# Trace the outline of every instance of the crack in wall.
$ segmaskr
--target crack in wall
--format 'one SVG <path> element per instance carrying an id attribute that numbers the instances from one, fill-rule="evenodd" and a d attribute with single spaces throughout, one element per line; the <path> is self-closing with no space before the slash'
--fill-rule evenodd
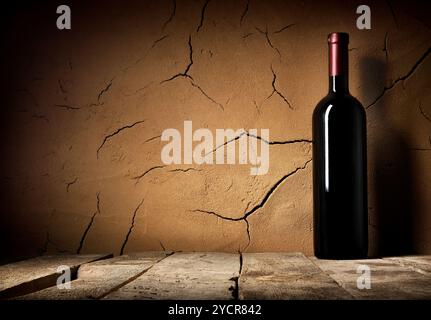
<path id="1" fill-rule="evenodd" d="M 197 84 L 189 73 L 192 66 L 194 62 L 193 59 L 193 54 L 194 54 L 191 35 L 189 35 L 188 45 L 189 47 L 189 62 L 184 71 L 176 74 L 171 77 L 160 82 L 160 84 L 174 80 L 180 77 L 181 77 L 185 78 L 189 80 L 191 85 L 196 88 L 209 100 L 213 103 L 217 105 L 223 112 L 224 110 L 224 106 L 220 103 L 218 102 L 214 99 L 202 89 L 202 87 Z"/>
<path id="2" fill-rule="evenodd" d="M 431 122 L 431 118 L 426 114 L 422 108 L 422 107 L 421 103 L 419 103 L 419 107 L 418 105 L 420 112 L 425 119 L 430 122 Z"/>
<path id="3" fill-rule="evenodd" d="M 382 49 L 385 54 L 385 58 L 387 64 L 388 62 L 388 54 L 389 56 L 388 47 L 388 32 L 386 32 L 385 35 L 384 40 L 384 44 L 383 49 Z"/>
<path id="4" fill-rule="evenodd" d="M 250 202 L 249 200 L 246 206 L 245 211 L 247 211 L 251 204 L 251 200 Z M 243 200 L 245 200 L 244 198 Z"/>
<path id="5" fill-rule="evenodd" d="M 225 146 L 230 143 L 235 141 L 242 137 L 243 135 L 248 134 L 248 132 L 244 130 L 244 131 L 240 133 L 240 134 L 233 138 L 224 142 L 224 143 L 219 145 L 209 152 L 204 155 L 206 156 L 217 151 L 220 148 Z"/>
<path id="6" fill-rule="evenodd" d="M 61 79 L 58 79 L 58 82 L 59 88 L 61 92 L 61 93 L 66 94 L 69 92 L 65 89 Z"/>
<path id="7" fill-rule="evenodd" d="M 113 83 L 114 79 L 115 78 L 111 79 L 107 85 L 99 92 L 97 99 L 97 103 L 100 104 L 100 101 L 103 95 L 107 93 L 110 89 Z"/>
<path id="8" fill-rule="evenodd" d="M 78 177 L 75 178 L 75 179 L 71 181 L 66 183 L 66 192 L 69 192 L 69 188 L 78 181 Z"/>
<path id="9" fill-rule="evenodd" d="M 384 86 L 383 90 L 382 91 L 373 102 L 366 107 L 366 109 L 370 108 L 371 107 L 377 103 L 386 93 L 386 92 L 391 90 L 392 89 L 400 82 L 404 83 L 404 81 L 414 74 L 414 73 L 431 52 L 431 47 L 429 47 L 425 52 L 416 62 L 408 72 L 404 75 L 398 78 L 394 81 L 388 86 Z"/>
<path id="10" fill-rule="evenodd" d="M 82 108 L 79 107 L 71 106 L 67 104 L 55 104 L 54 107 L 61 108 L 68 110 L 78 110 Z"/>
<path id="11" fill-rule="evenodd" d="M 293 24 L 289 24 L 285 26 L 280 29 L 273 32 L 273 34 L 277 34 L 282 32 L 296 25 L 296 23 L 291 23 Z"/>
<path id="12" fill-rule="evenodd" d="M 43 120 L 47 123 L 49 124 L 50 121 L 49 120 L 47 116 L 39 114 L 32 114 L 32 116 L 31 117 L 36 119 Z"/>
<path id="13" fill-rule="evenodd" d="M 176 0 L 172 0 L 172 10 L 169 17 L 165 23 L 163 24 L 162 29 L 163 30 L 172 22 L 176 14 L 176 10 L 177 6 Z"/>
<path id="14" fill-rule="evenodd" d="M 304 143 L 312 143 L 312 140 L 306 139 L 295 139 L 289 140 L 273 141 L 269 141 L 257 135 L 250 134 L 248 131 L 244 130 L 243 132 L 231 139 L 226 141 L 222 144 L 221 144 L 216 147 L 211 151 L 204 155 L 206 156 L 217 151 L 220 148 L 225 146 L 230 143 L 235 141 L 242 137 L 243 135 L 247 135 L 249 137 L 255 138 L 264 142 L 270 145 L 283 145 L 287 144 Z"/>
<path id="15" fill-rule="evenodd" d="M 280 58 L 281 58 L 281 54 L 278 48 L 273 45 L 271 40 L 269 36 L 268 27 L 266 26 L 264 31 L 257 27 L 255 27 L 256 30 L 264 36 L 268 44 L 272 49 L 276 51 L 279 57 Z"/>
<path id="16" fill-rule="evenodd" d="M 40 252 L 41 256 L 42 255 L 46 253 L 47 253 L 49 244 L 51 243 L 50 237 L 50 233 L 48 229 L 46 232 L 45 241 Z"/>
<path id="17" fill-rule="evenodd" d="M 231 182 L 229 186 L 227 187 L 226 192 L 230 191 L 233 185 L 233 180 L 231 177 Z"/>
<path id="18" fill-rule="evenodd" d="M 55 245 L 54 244 L 50 238 L 50 230 L 52 222 L 53 217 L 56 211 L 57 210 L 53 209 L 50 214 L 47 226 L 46 228 L 45 241 L 41 249 L 41 250 L 40 254 L 42 255 L 48 252 L 48 248 L 49 244 Z M 59 251 L 57 247 L 56 249 Z"/>
<path id="19" fill-rule="evenodd" d="M 168 171 L 171 172 L 181 172 L 185 173 L 191 171 L 202 171 L 202 170 L 191 167 L 192 168 L 181 169 L 183 168 L 178 168 L 170 170 Z"/>
<path id="20" fill-rule="evenodd" d="M 161 135 L 156 135 L 158 136 L 151 137 L 145 140 L 144 143 L 147 143 L 152 141 L 158 138 L 161 138 Z"/>
<path id="21" fill-rule="evenodd" d="M 245 8 L 240 18 L 240 24 L 241 26 L 245 18 L 246 17 L 249 10 L 250 0 L 247 0 Z"/>
<path id="22" fill-rule="evenodd" d="M 148 169 L 142 173 L 137 176 L 131 178 L 134 180 L 136 180 L 135 185 L 137 185 L 143 177 L 144 177 L 149 173 L 154 170 L 159 169 L 161 169 L 167 166 L 164 165 L 158 165 L 160 166 L 155 166 Z"/>
<path id="23" fill-rule="evenodd" d="M 193 52 L 192 39 L 190 34 L 189 36 L 188 42 L 189 50 L 189 62 L 184 71 L 176 74 L 171 77 L 171 78 L 161 81 L 160 84 L 171 81 L 179 77 L 184 77 L 189 78 L 193 80 L 193 78 L 188 74 L 194 62 L 193 59 Z"/>
<path id="24" fill-rule="evenodd" d="M 163 244 L 161 240 L 159 240 L 159 244 L 164 252 L 166 252 L 165 246 Z"/>
<path id="25" fill-rule="evenodd" d="M 273 77 L 271 85 L 273 89 L 272 93 L 264 100 L 266 100 L 272 97 L 273 94 L 275 93 L 280 97 L 282 98 L 284 102 L 288 105 L 289 108 L 293 110 L 293 108 L 292 106 L 286 97 L 276 88 L 276 84 L 277 78 L 276 74 L 271 64 L 271 71 L 273 75 Z"/>
<path id="26" fill-rule="evenodd" d="M 417 151 L 431 151 L 431 148 L 410 148 L 410 150 Z"/>
<path id="27" fill-rule="evenodd" d="M 120 89 L 120 92 L 121 94 L 126 97 L 130 97 L 135 95 L 139 93 L 140 92 L 144 91 L 150 87 L 154 82 L 152 81 L 142 87 L 138 88 L 134 91 L 130 93 L 126 93 L 121 91 Z"/>
<path id="28" fill-rule="evenodd" d="M 159 43 L 170 36 L 168 33 L 167 35 L 163 35 L 163 36 L 155 40 L 150 48 L 151 49 L 152 49 Z"/>
<path id="29" fill-rule="evenodd" d="M 136 185 L 148 174 L 154 170 L 161 169 L 162 169 L 168 166 L 166 165 L 160 165 L 149 168 L 145 171 L 137 176 L 131 178 L 134 180 L 136 180 L 135 185 Z M 178 168 L 173 169 L 166 171 L 169 172 L 181 172 L 186 173 L 192 171 L 194 171 L 199 172 L 203 170 L 191 167 L 189 168 L 184 168 L 186 169 Z"/>
<path id="30" fill-rule="evenodd" d="M 102 148 L 108 140 L 117 135 L 124 130 L 133 128 L 135 126 L 143 123 L 147 120 L 143 119 L 145 120 L 140 120 L 133 123 L 129 125 L 126 125 L 117 129 L 112 133 L 105 136 L 102 142 L 98 148 L 96 152 L 97 160 L 99 157 L 99 153 Z"/>
<path id="31" fill-rule="evenodd" d="M 390 10 L 391 15 L 393 19 L 397 29 L 399 28 L 398 22 L 396 16 L 394 9 L 390 0 L 387 0 L 386 2 Z"/>
<path id="32" fill-rule="evenodd" d="M 251 239 L 250 226 L 249 222 L 247 218 L 244 219 L 244 220 L 246 224 L 246 229 L 248 241 L 246 245 L 243 250 L 243 251 L 247 250 L 247 249 L 249 246 L 251 242 Z"/>
<path id="33" fill-rule="evenodd" d="M 294 170 L 285 175 L 276 182 L 268 191 L 265 195 L 260 202 L 251 209 L 243 214 L 241 217 L 235 218 L 224 216 L 213 211 L 210 211 L 198 209 L 192 210 L 194 212 L 198 212 L 210 214 L 218 217 L 225 220 L 234 221 L 239 221 L 243 220 L 247 218 L 256 211 L 264 206 L 270 197 L 276 190 L 286 179 L 295 174 L 299 171 L 306 169 L 308 163 L 312 161 L 312 159 L 308 159 L 303 166 L 298 167 Z"/>
<path id="34" fill-rule="evenodd" d="M 266 143 L 270 145 L 282 145 L 286 144 L 305 143 L 312 143 L 312 140 L 306 139 L 301 139 L 283 140 L 279 140 L 269 141 L 257 135 L 254 135 L 247 132 L 247 134 L 249 137 L 253 137 Z"/>
<path id="35" fill-rule="evenodd" d="M 97 198 L 96 210 L 92 216 L 89 223 L 84 231 L 84 232 L 80 240 L 78 248 L 76 253 L 79 255 L 83 247 L 83 245 L 90 229 L 92 226 L 95 218 L 99 213 L 100 215 L 100 192 L 98 192 L 96 196 Z"/>
<path id="36" fill-rule="evenodd" d="M 224 106 L 220 103 L 216 101 L 211 97 L 198 85 L 192 80 L 190 80 L 190 82 L 192 86 L 197 88 L 205 97 L 215 104 L 223 111 L 224 111 Z"/>
<path id="37" fill-rule="evenodd" d="M 201 15 L 200 23 L 199 24 L 197 28 L 196 32 L 199 32 L 203 25 L 205 17 L 205 13 L 208 5 L 210 1 L 211 0 L 205 0 L 205 2 L 202 8 Z"/>
<path id="38" fill-rule="evenodd" d="M 104 104 L 103 102 L 99 103 L 100 102 L 95 103 L 94 102 L 87 104 L 82 107 L 87 107 L 91 108 L 94 107 L 103 106 Z"/>
<path id="39" fill-rule="evenodd" d="M 88 104 L 84 105 L 84 107 L 96 107 L 104 105 L 104 102 L 101 101 L 101 99 L 111 88 L 115 77 L 108 82 L 106 86 L 99 91 L 96 102 L 92 102 Z M 129 68 L 125 68 L 123 71 L 127 70 Z"/>
<path id="40" fill-rule="evenodd" d="M 155 48 L 157 45 L 158 44 L 170 36 L 169 33 L 168 35 L 164 35 L 161 37 L 155 40 L 154 41 L 150 48 L 144 53 L 145 54 L 134 61 L 134 62 L 129 65 L 125 67 L 120 71 L 123 73 L 125 73 L 131 68 L 143 61 L 148 55 L 151 50 Z M 152 83 L 151 81 L 150 84 Z"/>
<path id="41" fill-rule="evenodd" d="M 134 211 L 132 217 L 131 224 L 124 240 L 120 250 L 120 255 L 123 255 L 124 251 L 130 236 L 135 225 L 135 220 L 137 213 L 142 205 L 144 201 L 144 198 L 143 198 Z"/>
<path id="42" fill-rule="evenodd" d="M 260 114 L 261 116 L 261 111 L 260 107 L 257 103 L 256 100 L 253 100 L 254 105 L 256 110 L 259 116 Z"/>
<path id="43" fill-rule="evenodd" d="M 190 210 L 188 211 L 202 213 L 215 216 L 221 219 L 229 221 L 234 221 L 236 222 L 241 221 L 245 221 L 246 225 L 247 236 L 249 241 L 245 248 L 246 249 L 249 245 L 251 241 L 251 236 L 249 227 L 249 223 L 247 219 L 250 216 L 254 213 L 259 209 L 264 207 L 266 203 L 269 199 L 275 192 L 280 185 L 287 179 L 301 170 L 306 169 L 308 164 L 312 161 L 312 159 L 308 159 L 303 166 L 298 167 L 294 170 L 288 173 L 278 180 L 272 186 L 265 194 L 261 201 L 257 204 L 251 209 L 244 212 L 242 216 L 234 218 L 220 214 L 214 211 L 199 209 Z"/>

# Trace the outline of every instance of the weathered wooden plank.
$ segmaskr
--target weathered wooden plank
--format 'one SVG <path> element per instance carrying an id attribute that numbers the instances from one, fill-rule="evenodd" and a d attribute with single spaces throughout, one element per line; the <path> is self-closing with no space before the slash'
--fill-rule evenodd
<path id="1" fill-rule="evenodd" d="M 166 257 L 170 253 L 162 252 L 146 252 L 119 256 L 111 259 L 103 260 L 83 265 L 78 270 L 77 279 L 70 283 L 70 289 L 60 289 L 55 286 L 30 294 L 20 297 L 20 299 L 41 300 L 54 300 L 93 299 L 99 299 L 139 276 L 149 269 L 155 264 Z"/>
<path id="2" fill-rule="evenodd" d="M 118 290 L 107 295 L 104 299 L 232 299 L 236 284 L 236 280 L 239 274 L 240 264 L 239 254 L 219 253 L 196 253 L 175 253 L 158 263 L 148 271 L 142 275 Z"/>
<path id="3" fill-rule="evenodd" d="M 14 297 L 30 293 L 55 285 L 58 277 L 57 268 L 62 265 L 70 267 L 72 276 L 76 275 L 76 272 L 79 266 L 87 263 L 111 257 L 111 254 L 92 254 L 88 255 L 70 255 L 44 256 L 0 266 L 0 298 L 2 299 Z"/>
<path id="4" fill-rule="evenodd" d="M 324 273 L 306 257 L 300 253 L 243 253 L 242 271 L 239 280 L 239 299 L 350 299 L 353 298 L 331 278 Z"/>
<path id="5" fill-rule="evenodd" d="M 321 260 L 312 258 L 315 263 L 323 270 L 327 273 L 353 296 L 359 299 L 431 299 L 431 277 L 416 272 L 410 268 L 405 267 L 386 259 L 343 260 Z M 358 277 L 364 274 L 357 268 L 360 266 L 368 266 L 370 271 L 370 289 L 365 288 L 361 289 L 358 288 Z M 361 284 L 362 277 L 359 281 Z"/>
<path id="6" fill-rule="evenodd" d="M 431 255 L 427 255 L 419 256 L 421 255 L 416 255 L 414 256 L 392 257 L 388 258 L 384 258 L 384 260 L 390 260 L 395 262 L 403 266 L 408 267 L 409 267 L 414 270 L 425 275 L 431 275 Z"/>

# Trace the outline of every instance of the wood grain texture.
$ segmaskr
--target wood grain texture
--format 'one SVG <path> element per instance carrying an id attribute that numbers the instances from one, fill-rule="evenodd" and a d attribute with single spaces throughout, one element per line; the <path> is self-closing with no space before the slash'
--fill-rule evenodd
<path id="1" fill-rule="evenodd" d="M 331 278 L 320 270 L 317 266 L 301 253 L 245 253 L 243 256 L 243 262 L 241 275 L 239 279 L 239 299 L 349 299 L 352 297 Z"/>
<path id="2" fill-rule="evenodd" d="M 415 255 L 417 256 L 412 256 L 394 257 L 386 258 L 384 259 L 390 260 L 399 264 L 405 267 L 408 267 L 420 273 L 427 275 L 431 275 L 431 256 L 423 256 Z"/>
<path id="3" fill-rule="evenodd" d="M 18 262 L 0 266 L 0 298 L 9 298 L 18 296 L 33 292 L 55 285 L 58 277 L 57 268 L 60 266 L 66 266 L 70 267 L 72 276 L 75 274 L 79 266 L 94 261 L 111 257 L 113 255 L 107 254 L 88 254 L 84 255 L 69 255 L 43 256 Z"/>
<path id="4" fill-rule="evenodd" d="M 235 280 L 239 276 L 240 264 L 239 254 L 219 253 L 175 253 L 158 263 L 147 272 L 133 281 L 118 290 L 106 296 L 105 299 L 218 299 L 234 299 L 233 292 L 236 286 Z"/>
<path id="5" fill-rule="evenodd" d="M 155 264 L 166 257 L 169 253 L 161 252 L 145 252 L 145 253 L 125 255 L 109 259 L 86 264 L 79 268 L 77 279 L 71 282 L 71 289 L 60 289 L 55 286 L 30 294 L 20 297 L 20 299 L 33 300 L 61 300 L 65 299 L 69 300 L 74 299 L 99 299 L 129 282 L 145 272 Z"/>
<path id="6" fill-rule="evenodd" d="M 240 254 L 205 252 L 176 253 L 155 251 L 123 255 L 112 258 L 108 255 L 88 255 L 44 256 L 6 265 L 0 266 L 0 299 L 40 300 L 87 299 L 111 299 L 115 300 L 138 299 L 146 300 L 151 299 L 206 299 L 210 300 L 301 299 L 311 300 L 320 299 L 431 299 L 431 256 L 408 256 L 358 260 L 323 260 L 312 257 L 307 257 L 301 253 L 244 253 Z M 58 277 L 57 268 L 62 265 L 70 266 L 73 275 L 70 289 L 57 289 L 56 282 Z M 371 288 L 367 289 L 358 289 L 358 280 L 363 274 L 358 267 L 369 267 Z"/>
<path id="7" fill-rule="evenodd" d="M 415 271 L 409 267 L 405 267 L 388 259 L 341 260 L 320 260 L 313 257 L 313 260 L 320 268 L 326 272 L 353 296 L 358 299 L 431 299 L 431 277 Z M 370 268 L 371 284 L 371 289 L 358 289 L 357 283 L 358 277 L 362 274 L 358 270 L 358 266 L 367 266 Z"/>

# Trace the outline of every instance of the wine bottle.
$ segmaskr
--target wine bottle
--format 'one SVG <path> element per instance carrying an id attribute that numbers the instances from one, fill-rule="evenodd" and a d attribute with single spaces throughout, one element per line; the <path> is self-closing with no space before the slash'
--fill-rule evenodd
<path id="1" fill-rule="evenodd" d="M 349 35 L 345 33 L 332 33 L 328 35 L 329 55 L 329 93 L 317 105 L 314 111 L 312 123 L 313 131 L 313 198 L 314 232 L 314 251 L 316 257 L 324 259 L 354 259 L 367 257 L 368 245 L 367 181 L 366 156 L 366 121 L 365 110 L 358 100 L 350 95 L 348 85 L 348 51 Z"/>

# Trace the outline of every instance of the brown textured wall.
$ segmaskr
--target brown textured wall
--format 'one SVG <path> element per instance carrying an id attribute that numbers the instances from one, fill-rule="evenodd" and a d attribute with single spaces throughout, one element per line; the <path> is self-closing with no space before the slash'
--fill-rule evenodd
<path id="1" fill-rule="evenodd" d="M 370 246 L 372 254 L 414 251 L 431 253 L 431 113 L 430 6 L 421 2 L 369 1 L 372 13 L 372 30 L 356 30 L 356 7 L 361 3 L 353 1 L 196 1 L 161 1 L 109 2 L 103 1 L 69 2 L 72 10 L 72 31 L 58 31 L 55 26 L 57 3 L 33 4 L 12 9 L 3 21 L 2 60 L 2 119 L 1 214 L 2 256 L 16 256 L 52 252 L 123 252 L 151 250 L 262 251 L 301 251 L 312 255 L 311 115 L 315 105 L 327 92 L 327 33 L 335 31 L 350 32 L 350 90 L 368 109 Z M 192 120 L 194 128 L 270 129 L 270 140 L 284 143 L 270 145 L 270 169 L 267 175 L 251 176 L 247 165 L 184 165 L 164 166 L 160 159 L 160 133 L 167 128 L 182 128 L 184 120 Z"/>

